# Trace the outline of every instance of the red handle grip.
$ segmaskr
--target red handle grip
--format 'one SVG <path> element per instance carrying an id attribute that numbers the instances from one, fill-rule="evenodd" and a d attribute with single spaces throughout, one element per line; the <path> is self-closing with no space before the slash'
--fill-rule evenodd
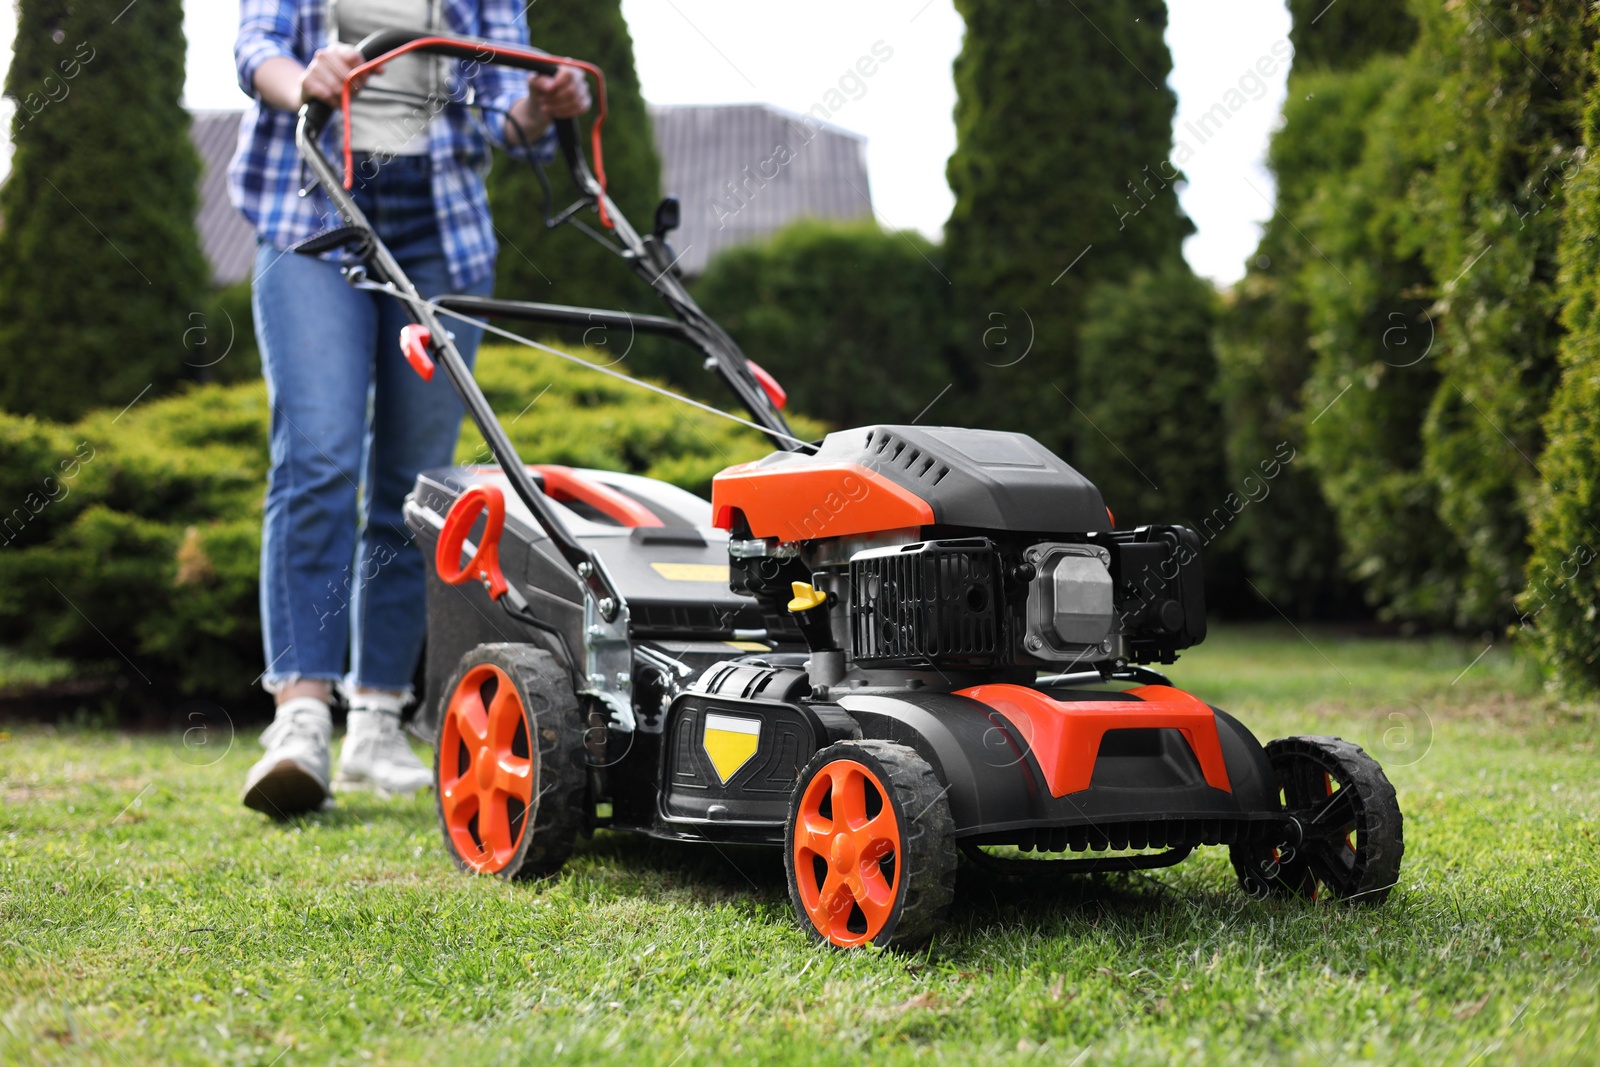
<path id="1" fill-rule="evenodd" d="M 493 486 L 477 485 L 470 488 L 457 499 L 447 516 L 437 546 L 435 560 L 436 572 L 441 580 L 450 585 L 460 585 L 475 579 L 483 582 L 491 598 L 497 600 L 507 592 L 508 585 L 502 573 L 498 556 L 498 546 L 505 520 L 505 503 L 501 491 Z M 467 536 L 482 511 L 488 512 L 484 530 L 472 558 L 462 567 L 461 559 Z"/>
<path id="2" fill-rule="evenodd" d="M 411 324 L 403 327 L 400 337 L 400 344 L 404 357 L 415 373 L 425 381 L 431 381 L 435 370 L 435 363 L 428 351 L 431 345 L 431 331 L 418 324 Z"/>

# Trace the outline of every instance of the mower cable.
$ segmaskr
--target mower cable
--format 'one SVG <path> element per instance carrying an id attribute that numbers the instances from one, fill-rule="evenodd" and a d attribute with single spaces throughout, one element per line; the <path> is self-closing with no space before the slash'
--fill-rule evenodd
<path id="1" fill-rule="evenodd" d="M 591 363 L 586 360 L 496 326 L 488 322 L 454 310 L 424 298 L 411 298 L 390 284 L 364 281 L 351 281 L 354 287 L 388 294 L 405 302 L 424 307 L 438 315 L 443 315 L 475 326 L 498 337 L 554 356 L 582 367 L 744 426 L 767 436 L 787 441 L 805 448 L 810 447 L 810 443 L 796 437 L 758 424 L 652 383 Z"/>

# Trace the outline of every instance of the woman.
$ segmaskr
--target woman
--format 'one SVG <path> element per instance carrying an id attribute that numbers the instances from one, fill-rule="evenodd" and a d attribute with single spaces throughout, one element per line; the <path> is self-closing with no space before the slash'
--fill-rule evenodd
<path id="1" fill-rule="evenodd" d="M 245 116 L 229 182 L 234 203 L 258 230 L 252 306 L 271 406 L 271 462 L 262 547 L 261 608 L 266 664 L 263 682 L 276 699 L 275 720 L 261 738 L 267 753 L 248 773 L 243 803 L 282 818 L 330 803 L 330 706 L 338 682 L 350 709 L 336 784 L 409 794 L 429 784 L 431 775 L 410 750 L 399 725 L 422 642 L 424 562 L 403 521 L 401 505 L 418 471 L 451 462 L 462 411 L 444 375 L 425 383 L 408 369 L 398 350 L 399 331 L 409 320 L 397 300 L 348 286 L 335 255 L 321 259 L 286 252 L 292 244 L 339 223 L 325 195 L 313 189 L 293 145 L 297 111 L 312 99 L 337 105 L 345 77 L 363 61 L 352 45 L 377 28 L 403 27 L 526 45 L 525 0 L 243 0 L 235 55 L 241 87 L 256 100 Z M 552 121 L 588 110 L 588 85 L 574 70 L 532 79 L 509 69 L 412 54 L 389 63 L 360 86 L 351 108 L 357 203 L 423 295 L 491 292 L 496 243 L 483 182 L 489 159 L 488 137 L 547 159 L 553 155 Z M 456 346 L 471 363 L 480 331 L 456 325 Z M 342 120 L 336 117 L 326 135 L 335 146 Z"/>

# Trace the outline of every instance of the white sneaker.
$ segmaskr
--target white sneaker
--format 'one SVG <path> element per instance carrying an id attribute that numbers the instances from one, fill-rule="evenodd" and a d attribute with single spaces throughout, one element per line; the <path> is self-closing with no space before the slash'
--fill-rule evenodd
<path id="1" fill-rule="evenodd" d="M 348 717 L 348 730 L 342 745 L 335 789 L 373 789 L 381 795 L 409 795 L 432 784 L 432 771 L 421 762 L 412 751 L 400 727 L 400 699 L 391 696 L 362 694 L 353 698 Z"/>
<path id="2" fill-rule="evenodd" d="M 247 777 L 242 797 L 245 806 L 277 818 L 286 818 L 322 808 L 331 803 L 329 788 L 331 717 L 328 704 L 307 696 L 289 701 L 277 708 L 274 722 L 262 733 L 261 742 L 268 752 L 252 768 Z"/>

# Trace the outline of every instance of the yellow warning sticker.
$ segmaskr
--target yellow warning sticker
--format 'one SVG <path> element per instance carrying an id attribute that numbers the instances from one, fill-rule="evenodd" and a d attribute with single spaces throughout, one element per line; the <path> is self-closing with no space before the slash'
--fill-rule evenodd
<path id="1" fill-rule="evenodd" d="M 730 571 L 728 565 L 675 563 L 669 562 L 654 562 L 649 566 L 665 580 L 675 581 L 728 583 L 730 579 Z"/>
<path id="2" fill-rule="evenodd" d="M 723 643 L 732 648 L 742 651 L 755 653 L 771 651 L 772 646 L 763 642 L 751 641 L 728 641 Z"/>
<path id="3" fill-rule="evenodd" d="M 756 753 L 759 745 L 760 724 L 758 720 L 707 713 L 704 723 L 703 747 L 722 783 L 726 784 Z"/>

